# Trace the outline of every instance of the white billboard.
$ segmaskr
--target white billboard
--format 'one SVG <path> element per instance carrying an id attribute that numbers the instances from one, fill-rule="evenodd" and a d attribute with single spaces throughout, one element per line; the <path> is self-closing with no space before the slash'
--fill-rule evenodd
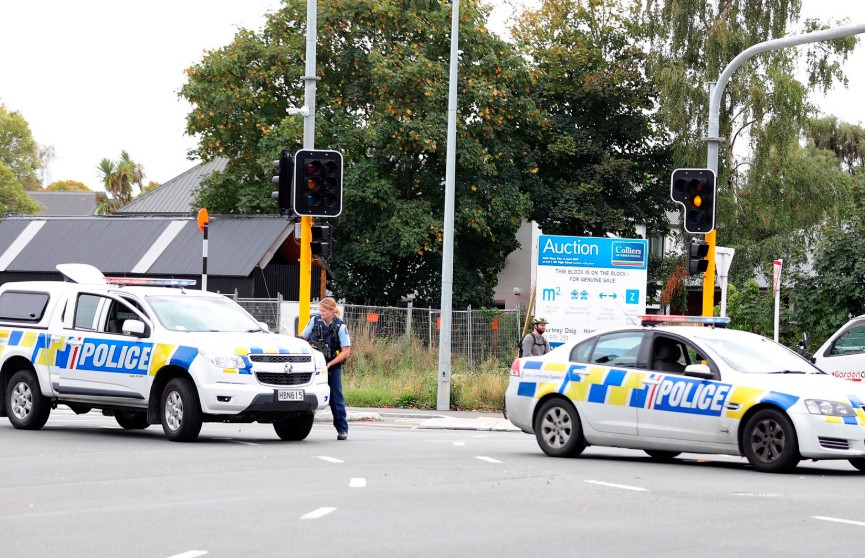
<path id="1" fill-rule="evenodd" d="M 647 277 L 648 241 L 641 239 L 615 239 L 603 237 L 578 237 L 543 235 L 539 238 L 534 315 L 548 320 L 545 336 L 554 347 L 573 338 L 611 327 L 639 324 L 637 316 L 645 314 Z"/>

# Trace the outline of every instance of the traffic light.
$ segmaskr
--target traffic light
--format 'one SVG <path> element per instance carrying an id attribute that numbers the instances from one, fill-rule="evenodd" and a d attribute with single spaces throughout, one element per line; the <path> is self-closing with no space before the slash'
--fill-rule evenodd
<path id="1" fill-rule="evenodd" d="M 343 159 L 341 153 L 331 150 L 308 150 L 302 149 L 295 154 L 295 174 L 293 200 L 293 206 L 296 213 L 302 216 L 325 217 L 334 217 L 340 215 L 342 211 L 342 185 Z"/>
<path id="2" fill-rule="evenodd" d="M 311 230 L 311 243 L 310 245 L 312 254 L 318 256 L 328 259 L 332 256 L 332 224 L 324 224 L 322 225 L 312 225 Z"/>
<path id="3" fill-rule="evenodd" d="M 292 184 L 294 165 L 294 156 L 286 150 L 282 150 L 278 160 L 274 161 L 273 165 L 279 174 L 271 179 L 278 189 L 272 193 L 272 197 L 277 200 L 280 215 L 291 209 L 291 202 Z"/>
<path id="4" fill-rule="evenodd" d="M 677 169 L 672 172 L 671 183 L 671 198 L 675 201 L 684 206 L 684 229 L 688 232 L 694 234 L 704 234 L 713 231 L 715 227 L 716 211 L 716 183 L 714 171 L 707 169 Z"/>
<path id="5" fill-rule="evenodd" d="M 689 243 L 687 257 L 687 269 L 689 275 L 695 275 L 707 272 L 709 262 L 707 258 L 709 249 L 709 243 L 694 239 Z"/>

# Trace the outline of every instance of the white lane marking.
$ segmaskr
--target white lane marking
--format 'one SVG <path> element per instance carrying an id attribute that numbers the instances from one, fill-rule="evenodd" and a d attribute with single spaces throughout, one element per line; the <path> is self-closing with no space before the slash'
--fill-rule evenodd
<path id="1" fill-rule="evenodd" d="M 349 486 L 351 488 L 362 488 L 366 487 L 366 479 L 364 478 L 351 478 Z"/>
<path id="2" fill-rule="evenodd" d="M 583 481 L 587 483 L 593 484 L 615 488 L 634 491 L 648 491 L 648 489 L 644 488 L 626 485 L 604 482 L 602 481 L 588 480 Z"/>
<path id="3" fill-rule="evenodd" d="M 757 497 L 768 497 L 773 498 L 782 497 L 781 494 L 770 493 L 752 492 L 735 492 L 730 494 L 734 496 Z"/>
<path id="4" fill-rule="evenodd" d="M 197 550 L 192 550 L 186 552 L 168 557 L 169 558 L 195 558 L 207 555 L 209 551 Z"/>
<path id="5" fill-rule="evenodd" d="M 325 456 L 315 456 L 319 459 L 332 463 L 343 463 L 343 461 L 336 458 Z"/>
<path id="6" fill-rule="evenodd" d="M 300 519 L 304 520 L 309 519 L 317 519 L 322 517 L 336 510 L 338 508 L 330 507 L 322 507 L 317 509 L 302 516 Z"/>
<path id="7" fill-rule="evenodd" d="M 226 437 L 217 437 L 212 439 L 216 440 L 225 441 L 243 445 L 259 446 L 262 444 L 258 443 L 250 442 L 238 440 L 232 438 Z"/>
<path id="8" fill-rule="evenodd" d="M 865 527 L 865 522 L 863 522 L 848 520 L 823 516 L 813 516 L 813 518 L 818 520 L 834 522 L 852 525 L 858 526 Z"/>
<path id="9" fill-rule="evenodd" d="M 454 446 L 459 446 L 461 447 L 466 445 L 465 442 L 457 441 L 458 442 L 454 442 Z"/>
<path id="10" fill-rule="evenodd" d="M 473 435 L 472 438 L 486 438 L 491 437 L 488 435 Z"/>
<path id="11" fill-rule="evenodd" d="M 493 463 L 497 463 L 499 464 L 504 462 L 489 457 L 483 456 L 476 456 L 477 459 L 488 462 Z"/>

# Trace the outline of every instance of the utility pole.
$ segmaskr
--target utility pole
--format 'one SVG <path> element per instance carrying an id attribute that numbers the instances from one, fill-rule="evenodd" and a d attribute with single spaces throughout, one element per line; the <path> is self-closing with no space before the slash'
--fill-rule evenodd
<path id="1" fill-rule="evenodd" d="M 443 241 L 442 283 L 441 304 L 441 327 L 439 339 L 439 361 L 437 403 L 437 410 L 449 410 L 450 398 L 452 307 L 454 223 L 456 143 L 457 89 L 458 63 L 459 0 L 453 0 L 452 17 L 447 136 L 444 222 Z"/>
<path id="2" fill-rule="evenodd" d="M 703 138 L 707 143 L 707 168 L 711 170 L 718 176 L 718 157 L 720 145 L 726 139 L 719 136 L 719 117 L 721 100 L 725 87 L 734 72 L 746 61 L 757 54 L 772 50 L 777 50 L 803 44 L 832 40 L 865 32 L 865 23 L 847 26 L 762 42 L 748 48 L 735 57 L 722 72 L 717 82 L 709 83 L 709 116 L 707 137 Z M 714 305 L 714 289 L 716 230 L 712 231 L 704 236 L 709 245 L 709 267 L 704 275 L 702 315 L 712 317 Z"/>

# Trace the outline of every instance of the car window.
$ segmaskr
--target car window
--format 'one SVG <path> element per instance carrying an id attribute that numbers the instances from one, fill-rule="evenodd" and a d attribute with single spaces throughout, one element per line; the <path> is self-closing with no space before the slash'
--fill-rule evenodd
<path id="1" fill-rule="evenodd" d="M 80 294 L 77 299 L 73 324 L 73 328 L 78 329 L 97 330 L 96 315 L 100 301 L 104 298 L 98 296 L 87 294 Z"/>
<path id="2" fill-rule="evenodd" d="M 35 322 L 40 321 L 43 315 L 49 299 L 49 294 L 42 292 L 30 292 L 6 291 L 0 297 L 0 319 L 7 320 Z"/>
<path id="3" fill-rule="evenodd" d="M 591 338 L 580 343 L 573 347 L 571 351 L 569 360 L 572 362 L 585 363 L 591 362 L 589 361 L 590 355 L 595 342 L 595 338 Z"/>
<path id="4" fill-rule="evenodd" d="M 833 344 L 830 351 L 830 355 L 845 355 L 865 352 L 865 325 L 853 327 L 849 330 L 840 336 Z"/>
<path id="5" fill-rule="evenodd" d="M 599 336 L 592 352 L 589 362 L 607 366 L 636 367 L 640 347 L 644 336 L 643 332 L 621 332 Z"/>
<path id="6" fill-rule="evenodd" d="M 116 301 L 112 301 L 108 312 L 107 319 L 103 325 L 104 332 L 116 334 L 122 334 L 122 328 L 124 320 L 133 319 L 140 320 L 140 317 L 128 306 Z"/>
<path id="7" fill-rule="evenodd" d="M 684 373 L 686 367 L 691 364 L 699 364 L 707 362 L 694 346 L 687 342 L 680 339 L 661 335 L 657 335 L 653 341 L 652 354 L 652 362 L 651 369 L 659 371 L 678 373 Z"/>

